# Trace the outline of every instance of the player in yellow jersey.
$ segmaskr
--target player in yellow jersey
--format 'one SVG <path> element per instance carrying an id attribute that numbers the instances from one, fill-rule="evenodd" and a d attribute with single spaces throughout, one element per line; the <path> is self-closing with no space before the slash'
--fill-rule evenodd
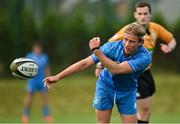
<path id="1" fill-rule="evenodd" d="M 151 54 L 152 54 L 155 47 L 157 41 L 160 40 L 164 42 L 160 44 L 161 49 L 165 54 L 170 52 L 175 49 L 176 45 L 176 41 L 171 33 L 165 29 L 165 28 L 158 24 L 150 21 L 151 17 L 151 6 L 148 2 L 144 1 L 141 1 L 137 3 L 134 10 L 134 18 L 135 16 L 137 22 L 143 25 L 146 30 L 146 34 L 144 37 L 144 47 L 148 49 Z M 155 85 L 154 80 L 151 73 L 149 69 L 139 76 L 138 81 L 137 103 L 138 107 L 138 114 L 137 112 L 138 123 L 148 123 L 150 118 L 151 111 L 151 107 L 152 97 L 155 92 Z M 128 26 L 128 25 L 121 29 L 111 38 L 108 40 L 111 42 L 123 39 L 125 30 Z M 103 67 L 101 63 L 98 63 L 97 66 L 95 73 L 97 77 Z"/>

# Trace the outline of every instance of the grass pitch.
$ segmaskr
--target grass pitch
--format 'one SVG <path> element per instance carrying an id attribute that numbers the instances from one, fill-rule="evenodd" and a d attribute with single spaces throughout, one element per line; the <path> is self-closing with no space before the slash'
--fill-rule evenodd
<path id="1" fill-rule="evenodd" d="M 92 76 L 86 76 L 80 74 L 70 77 L 57 83 L 53 89 L 49 91 L 50 106 L 51 112 L 54 118 L 55 122 L 66 123 L 94 123 L 96 122 L 94 110 L 92 106 L 92 102 L 95 88 L 95 84 L 96 78 Z M 180 117 L 179 119 L 180 111 L 180 89 L 179 91 L 180 83 L 180 76 L 176 74 L 161 74 L 155 73 L 154 76 L 156 81 L 157 91 L 153 99 L 153 106 L 151 122 L 159 123 L 164 122 L 171 123 L 180 122 Z M 19 123 L 22 112 L 23 97 L 24 97 L 26 81 L 24 80 L 20 80 L 16 78 L 0 80 L 0 123 L 15 123 L 13 122 Z M 30 122 L 43 122 L 41 108 L 41 100 L 39 94 L 36 94 L 32 105 Z M 115 107 L 112 117 L 111 122 L 117 123 L 121 122 L 119 115 Z"/>

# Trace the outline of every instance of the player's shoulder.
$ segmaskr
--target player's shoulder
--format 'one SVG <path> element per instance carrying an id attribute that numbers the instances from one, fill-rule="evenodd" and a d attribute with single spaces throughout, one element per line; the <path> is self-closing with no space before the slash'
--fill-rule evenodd
<path id="1" fill-rule="evenodd" d="M 48 59 L 49 58 L 47 54 L 46 53 L 42 53 L 41 56 L 42 59 Z"/>
<path id="2" fill-rule="evenodd" d="M 151 55 L 149 51 L 144 47 L 142 46 L 139 50 L 139 55 L 144 57 L 150 60 L 151 60 Z"/>
<path id="3" fill-rule="evenodd" d="M 149 53 L 149 51 L 143 46 L 141 47 L 140 47 L 139 51 L 143 53 Z"/>
<path id="4" fill-rule="evenodd" d="M 117 50 L 123 47 L 123 41 L 122 40 L 118 40 L 115 42 L 107 42 L 103 45 L 101 49 L 105 49 L 103 50 L 107 49 L 105 50 L 110 51 L 116 49 Z"/>
<path id="5" fill-rule="evenodd" d="M 137 54 L 141 56 L 142 55 L 148 55 L 149 57 L 150 54 L 148 50 L 143 46 L 141 47 L 140 47 Z"/>
<path id="6" fill-rule="evenodd" d="M 123 40 L 117 40 L 116 42 L 112 42 L 111 45 L 113 47 L 118 47 L 123 46 Z"/>
<path id="7" fill-rule="evenodd" d="M 29 58 L 30 56 L 30 58 L 34 56 L 33 52 L 30 52 L 26 54 L 26 57 Z"/>
<path id="8" fill-rule="evenodd" d="M 163 26 L 155 22 L 149 22 L 149 27 L 152 29 L 157 29 L 163 27 Z"/>
<path id="9" fill-rule="evenodd" d="M 46 53 L 42 53 L 41 56 L 43 56 L 47 57 L 48 55 Z"/>

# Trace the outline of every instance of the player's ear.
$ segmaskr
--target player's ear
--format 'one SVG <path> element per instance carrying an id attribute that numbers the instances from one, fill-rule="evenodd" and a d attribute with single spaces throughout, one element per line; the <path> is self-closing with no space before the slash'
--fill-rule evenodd
<path id="1" fill-rule="evenodd" d="M 134 11 L 134 17 L 136 20 L 137 16 L 136 11 Z"/>
<path id="2" fill-rule="evenodd" d="M 140 38 L 139 41 L 139 46 L 142 46 L 144 42 L 144 39 Z"/>
<path id="3" fill-rule="evenodd" d="M 152 19 L 152 14 L 150 12 L 150 19 Z"/>

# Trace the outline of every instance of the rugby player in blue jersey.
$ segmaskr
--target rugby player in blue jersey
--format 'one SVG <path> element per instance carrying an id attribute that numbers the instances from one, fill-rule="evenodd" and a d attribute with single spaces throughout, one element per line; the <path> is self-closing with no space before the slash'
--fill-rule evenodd
<path id="1" fill-rule="evenodd" d="M 146 31 L 146 33 L 144 36 L 144 42 L 143 46 L 151 53 L 152 57 L 154 53 L 154 50 L 158 42 L 161 41 L 160 46 L 161 51 L 165 54 L 172 52 L 175 48 L 177 43 L 172 33 L 170 32 L 162 26 L 156 23 L 151 21 L 152 13 L 152 8 L 150 3 L 146 0 L 139 0 L 136 4 L 134 10 L 134 16 L 137 22 L 141 24 L 142 24 Z M 156 87 L 154 79 L 150 68 L 139 75 L 138 79 L 137 98 L 137 111 L 138 123 L 144 123 L 148 124 L 151 116 L 152 105 L 153 95 L 154 95 L 156 91 Z M 122 26 L 119 31 L 112 37 L 107 41 L 111 42 L 118 41 L 118 40 L 122 40 L 125 32 L 124 32 L 126 28 L 128 25 L 127 25 L 122 28 Z M 103 67 L 100 62 L 98 64 L 97 62 L 97 67 L 95 73 L 97 77 Z"/>
<path id="2" fill-rule="evenodd" d="M 47 88 L 44 87 L 42 81 L 45 77 L 46 76 L 50 75 L 50 71 L 49 62 L 47 54 L 43 53 L 42 44 L 38 42 L 36 44 L 35 42 L 32 48 L 32 52 L 28 53 L 25 57 L 34 60 L 38 65 L 38 71 L 37 75 L 33 78 L 32 78 L 27 81 L 26 94 L 25 98 L 24 99 L 24 103 L 22 119 L 21 119 L 23 123 L 28 123 L 29 121 L 30 110 L 32 102 L 32 98 L 34 94 L 34 93 L 38 91 L 42 97 L 43 104 L 42 111 L 43 109 L 43 114 L 45 122 L 52 122 L 52 118 L 49 112 L 48 101 L 47 92 Z"/>
<path id="3" fill-rule="evenodd" d="M 151 56 L 147 50 L 142 46 L 143 42 L 143 37 L 145 33 L 144 28 L 140 24 L 136 23 L 131 23 L 127 28 L 124 36 L 123 41 L 109 42 L 105 43 L 104 45 L 100 47 L 100 38 L 98 37 L 92 38 L 89 43 L 89 46 L 93 53 L 92 55 L 70 66 L 66 69 L 54 76 L 46 77 L 44 80 L 44 84 L 50 89 L 52 84 L 64 78 L 80 71 L 100 61 L 105 68 L 101 72 L 98 78 L 96 85 L 96 89 L 94 98 L 93 105 L 96 110 L 97 123 L 110 123 L 111 114 L 114 104 L 116 104 L 121 117 L 123 123 L 137 123 L 136 110 L 136 101 L 137 83 L 137 79 L 138 75 L 144 71 L 148 66 L 151 62 Z"/>

